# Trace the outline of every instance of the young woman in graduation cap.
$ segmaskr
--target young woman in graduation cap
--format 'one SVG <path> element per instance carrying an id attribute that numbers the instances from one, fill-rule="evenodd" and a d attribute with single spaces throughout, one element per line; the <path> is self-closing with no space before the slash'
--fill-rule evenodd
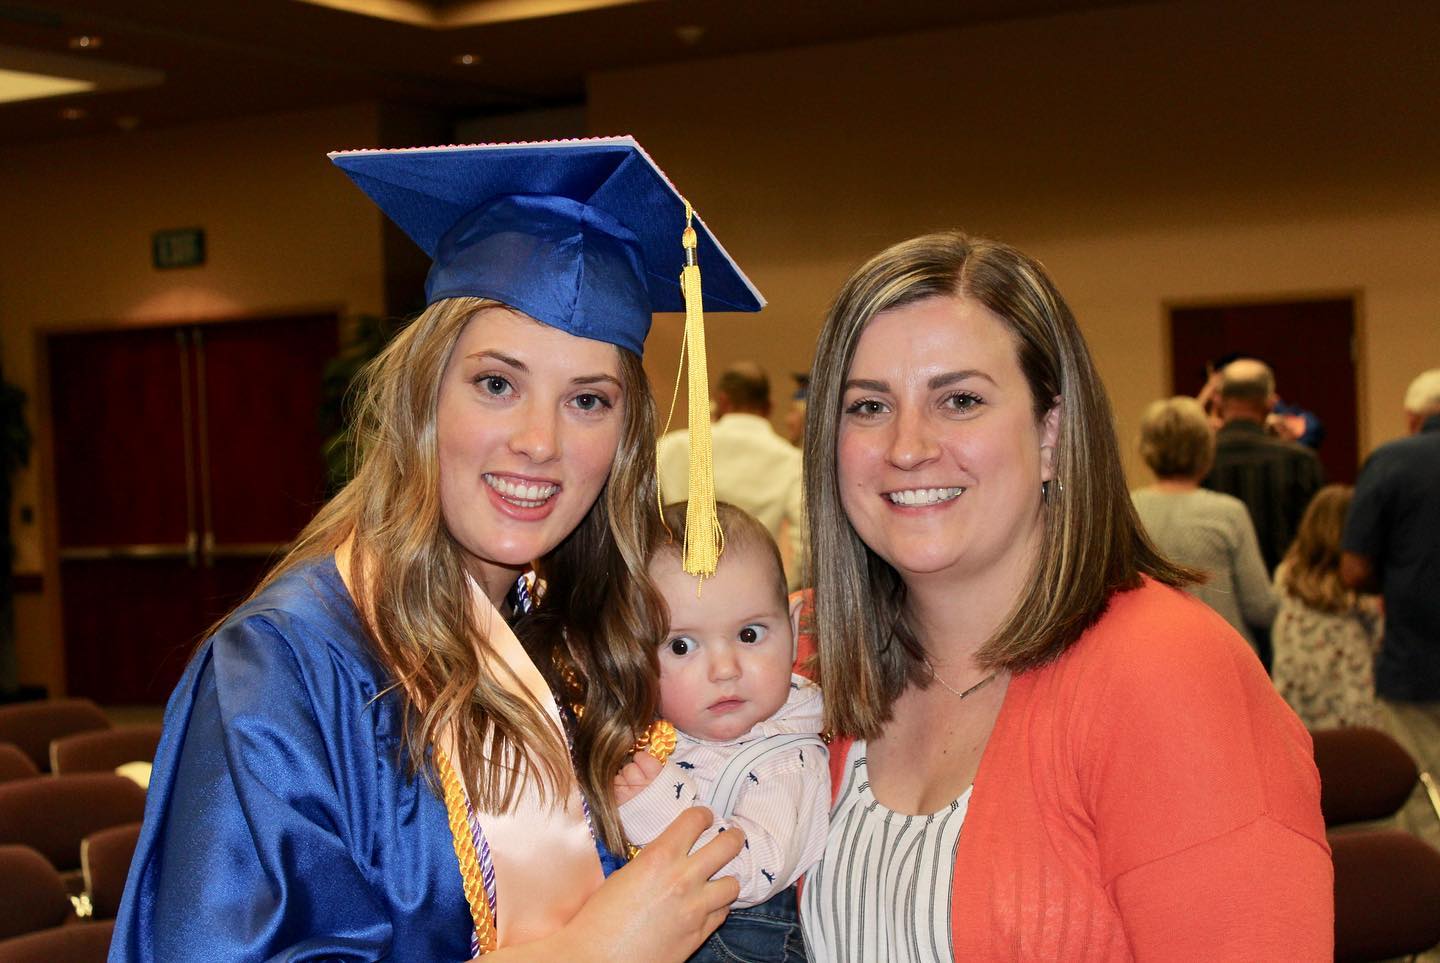
<path id="1" fill-rule="evenodd" d="M 654 310 L 700 310 L 695 261 L 706 264 L 705 307 L 756 311 L 764 302 L 698 220 L 635 142 L 616 139 L 548 144 L 336 153 L 331 158 L 433 257 L 426 310 L 396 337 L 366 373 L 357 422 L 363 449 L 355 479 L 322 510 L 256 592 L 200 647 L 168 706 L 141 834 L 112 943 L 111 960 L 367 960 L 684 959 L 720 921 L 737 892 L 733 879 L 709 880 L 743 845 L 731 832 L 689 855 L 709 816 L 695 809 L 610 879 L 623 841 L 608 789 L 656 711 L 653 652 L 665 615 L 644 574 L 655 525 L 654 412 L 639 354 Z"/>

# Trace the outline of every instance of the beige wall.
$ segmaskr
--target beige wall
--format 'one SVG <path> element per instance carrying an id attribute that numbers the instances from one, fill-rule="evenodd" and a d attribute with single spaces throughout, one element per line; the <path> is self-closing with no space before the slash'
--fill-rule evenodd
<path id="1" fill-rule="evenodd" d="M 1046 261 L 1083 321 L 1114 399 L 1133 481 L 1143 480 L 1130 444 L 1142 405 L 1168 390 L 1165 304 L 1344 292 L 1360 297 L 1361 450 L 1400 434 L 1399 404 L 1410 376 L 1440 362 L 1440 62 L 1440 8 L 1428 2 L 1250 4 L 1198 1 L 1127 6 L 1085 14 L 595 75 L 589 83 L 589 126 L 593 133 L 635 133 L 682 188 L 772 301 L 761 316 L 717 315 L 712 326 L 712 369 L 752 356 L 769 366 L 780 397 L 789 392 L 788 371 L 806 369 L 822 313 L 845 274 L 883 245 L 927 229 L 956 226 L 1010 240 Z M 6 375 L 36 399 L 36 332 L 63 327 L 231 317 L 320 305 L 350 313 L 383 310 L 385 263 L 379 215 L 322 157 L 327 149 L 385 143 L 388 120 L 377 107 L 354 107 L 0 149 L 0 346 Z M 51 593 L 20 599 L 22 679 L 58 685 Z M 210 257 L 204 268 L 157 273 L 149 264 L 153 230 L 204 226 Z M 40 511 L 37 524 L 16 526 L 19 570 L 54 574 L 45 550 L 41 464 L 18 477 L 16 503 Z M 679 319 L 663 315 L 646 360 L 660 395 L 667 401 L 679 345 Z"/>
<path id="2" fill-rule="evenodd" d="M 766 364 L 780 389 L 789 387 L 785 372 L 807 368 L 820 320 L 839 282 L 864 258 L 890 242 L 930 229 L 957 226 L 1011 242 L 1046 261 L 1082 322 L 1114 401 L 1132 482 L 1147 480 L 1132 445 L 1142 406 L 1170 390 L 1165 304 L 1348 293 L 1360 296 L 1360 440 L 1362 452 L 1404 431 L 1398 410 L 1406 383 L 1419 370 L 1440 364 L 1440 95 L 1440 7 L 1424 2 L 1250 4 L 1206 1 L 1147 5 L 857 43 L 599 74 L 589 82 L 591 131 L 635 134 L 690 198 L 772 303 L 759 317 L 726 315 L 712 324 L 712 366 L 751 356 Z M 679 322 L 666 316 L 646 362 L 657 385 L 673 384 Z"/>
<path id="3" fill-rule="evenodd" d="M 325 159 L 326 150 L 377 144 L 377 108 L 358 106 L 119 135 L 61 141 L 0 150 L 0 337 L 5 377 L 27 391 L 31 426 L 46 427 L 42 386 L 37 384 L 36 349 L 40 332 L 69 327 L 119 326 L 185 320 L 216 320 L 318 306 L 348 314 L 383 310 L 383 270 L 379 213 Z M 60 688 L 60 663 L 54 638 L 54 563 L 48 558 L 43 451 L 16 478 L 15 506 L 33 506 L 38 516 L 33 524 L 15 523 L 16 570 L 46 574 L 46 595 L 21 597 L 17 604 L 21 680 Z M 199 268 L 158 271 L 151 266 L 151 235 L 155 230 L 193 226 L 206 229 L 207 263 Z"/>

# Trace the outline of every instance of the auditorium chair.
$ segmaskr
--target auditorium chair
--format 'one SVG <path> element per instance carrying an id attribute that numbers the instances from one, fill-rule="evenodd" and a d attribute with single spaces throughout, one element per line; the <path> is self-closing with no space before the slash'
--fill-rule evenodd
<path id="1" fill-rule="evenodd" d="M 58 926 L 74 915 L 63 880 L 47 858 L 32 847 L 21 845 L 0 845 L 0 885 L 3 889 L 3 897 L 0 901 L 0 941 L 32 932 Z"/>
<path id="2" fill-rule="evenodd" d="M 1416 764 L 1407 751 L 1386 733 L 1370 728 L 1343 728 L 1311 731 L 1315 760 L 1321 779 L 1321 808 L 1327 827 L 1384 819 L 1394 815 L 1406 803 L 1414 789 L 1419 775 Z"/>
<path id="3" fill-rule="evenodd" d="M 112 772 L 120 765 L 136 761 L 153 762 L 161 731 L 161 725 L 136 725 L 77 733 L 53 740 L 50 745 L 51 770 L 58 775 L 80 772 Z"/>
<path id="4" fill-rule="evenodd" d="M 53 740 L 79 732 L 111 728 L 110 721 L 95 703 L 85 699 L 65 699 L 13 704 L 0 707 L 0 741 L 15 744 L 28 756 L 41 772 L 50 771 L 49 747 Z"/>
<path id="5" fill-rule="evenodd" d="M 75 923 L 44 930 L 0 942 L 0 963 L 102 963 L 106 961 L 114 925 L 113 921 Z"/>
<path id="6" fill-rule="evenodd" d="M 101 830 L 86 837 L 81 846 L 81 861 L 85 890 L 89 895 L 92 917 L 96 919 L 112 919 L 117 915 L 130 864 L 137 844 L 140 828 L 139 822 Z"/>
<path id="7" fill-rule="evenodd" d="M 18 747 L 11 743 L 5 742 L 0 742 L 0 784 L 17 779 L 30 778 L 40 775 L 39 770 L 33 761 Z"/>
<path id="8" fill-rule="evenodd" d="M 114 774 L 83 773 L 73 775 L 43 776 L 0 784 L 0 844 L 17 843 L 30 846 L 42 853 L 61 874 L 69 874 L 67 881 L 73 893 L 81 887 L 80 844 L 84 838 L 102 829 L 141 821 L 146 793 L 132 781 Z"/>
<path id="9" fill-rule="evenodd" d="M 1440 851 L 1414 836 L 1400 830 L 1368 830 L 1336 833 L 1329 836 L 1335 871 L 1335 934 L 1337 963 L 1370 963 L 1424 953 L 1440 943 Z"/>

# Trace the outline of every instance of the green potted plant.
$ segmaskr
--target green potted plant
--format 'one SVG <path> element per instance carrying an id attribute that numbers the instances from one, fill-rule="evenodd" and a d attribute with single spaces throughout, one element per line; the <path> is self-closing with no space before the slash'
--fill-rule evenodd
<path id="1" fill-rule="evenodd" d="M 352 474 L 356 455 L 349 408 L 350 392 L 355 378 L 364 366 L 377 355 L 404 323 L 401 319 L 362 315 L 357 318 L 353 337 L 340 353 L 326 365 L 320 416 L 323 431 L 327 434 L 324 453 L 327 476 L 327 496 L 336 493 L 348 482 Z"/>

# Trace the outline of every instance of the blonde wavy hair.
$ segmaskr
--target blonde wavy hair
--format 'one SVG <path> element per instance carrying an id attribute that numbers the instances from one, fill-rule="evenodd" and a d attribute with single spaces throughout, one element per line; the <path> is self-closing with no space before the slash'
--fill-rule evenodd
<path id="1" fill-rule="evenodd" d="M 442 373 L 464 326 L 495 301 L 456 297 L 432 304 L 394 338 L 360 375 L 354 419 L 358 452 L 355 476 L 315 517 L 257 590 L 306 561 L 329 554 L 353 535 L 350 580 L 376 656 L 393 680 L 392 692 L 402 705 L 404 753 L 411 773 L 436 781 L 426 758 L 442 733 L 453 738 L 466 786 L 478 808 L 508 812 L 527 780 L 534 780 L 543 801 L 563 799 L 573 784 L 570 751 L 538 701 L 513 694 L 478 653 L 487 643 L 476 622 L 461 549 L 445 525 L 441 507 L 436 415 Z M 574 735 L 579 787 L 590 807 L 597 831 L 613 850 L 624 845 L 612 798 L 612 783 L 637 735 L 654 717 L 656 703 L 653 641 L 664 631 L 664 611 L 645 573 L 654 538 L 655 408 L 639 357 L 617 347 L 623 398 L 622 437 L 604 489 L 577 528 L 544 559 L 535 560 L 547 587 L 532 617 L 522 618 L 515 628 L 552 689 L 581 708 Z"/>

